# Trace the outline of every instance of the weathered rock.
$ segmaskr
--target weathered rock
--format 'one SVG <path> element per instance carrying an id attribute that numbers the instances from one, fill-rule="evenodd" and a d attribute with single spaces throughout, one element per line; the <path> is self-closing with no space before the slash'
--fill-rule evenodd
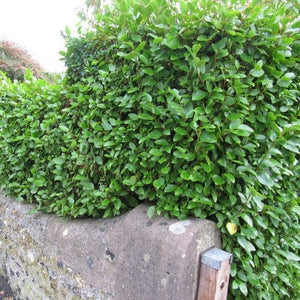
<path id="1" fill-rule="evenodd" d="M 214 223 L 208 220 L 192 219 L 181 221 L 174 219 L 167 220 L 157 216 L 150 220 L 146 216 L 148 205 L 144 204 L 121 216 L 105 220 L 86 219 L 74 220 L 64 220 L 53 215 L 47 215 L 40 213 L 27 214 L 33 209 L 32 205 L 19 203 L 0 195 L 0 267 L 5 273 L 16 296 L 20 299 L 53 299 L 57 300 L 74 299 L 163 300 L 190 300 L 195 299 L 198 275 L 199 253 L 213 246 L 220 247 L 220 235 Z"/>

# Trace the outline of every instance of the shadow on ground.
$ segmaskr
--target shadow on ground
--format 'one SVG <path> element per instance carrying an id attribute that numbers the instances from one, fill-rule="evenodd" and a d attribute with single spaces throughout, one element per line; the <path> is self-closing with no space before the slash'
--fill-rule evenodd
<path id="1" fill-rule="evenodd" d="M 15 299 L 11 289 L 6 280 L 6 279 L 1 276 L 0 277 L 0 300 L 13 300 Z"/>

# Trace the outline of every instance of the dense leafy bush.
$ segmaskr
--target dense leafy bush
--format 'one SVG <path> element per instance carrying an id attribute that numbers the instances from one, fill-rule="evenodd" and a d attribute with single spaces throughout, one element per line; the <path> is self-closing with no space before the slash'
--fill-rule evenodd
<path id="1" fill-rule="evenodd" d="M 24 80 L 24 76 L 26 72 L 26 69 L 30 69 L 37 78 L 45 78 L 45 75 L 40 65 L 32 59 L 32 57 L 21 47 L 16 44 L 9 41 L 0 41 L 0 71 L 5 72 L 10 79 L 15 80 L 13 79 L 20 80 Z"/>
<path id="2" fill-rule="evenodd" d="M 64 216 L 110 217 L 137 205 L 138 201 L 151 200 L 153 205 L 147 214 L 156 213 L 183 219 L 190 215 L 215 220 L 223 235 L 223 248 L 234 254 L 230 292 L 233 299 L 278 299 L 299 297 L 299 213 L 299 147 L 300 143 L 299 98 L 299 3 L 290 4 L 276 1 L 224 1 L 222 5 L 212 1 L 125 1 L 118 0 L 114 9 L 98 17 L 98 27 L 79 38 L 69 38 L 65 60 L 68 67 L 65 84 L 49 86 L 43 81 L 35 81 L 28 76 L 23 84 L 13 84 L 3 76 L 0 91 L 0 174 L 1 182 L 6 191 L 19 199 L 38 202 L 38 208 Z"/>

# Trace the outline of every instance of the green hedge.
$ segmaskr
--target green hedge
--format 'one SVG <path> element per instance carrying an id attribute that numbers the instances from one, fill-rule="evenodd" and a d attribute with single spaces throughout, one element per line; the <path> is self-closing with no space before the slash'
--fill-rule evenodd
<path id="1" fill-rule="evenodd" d="M 300 142 L 299 99 L 299 3 L 292 4 L 274 1 L 225 1 L 219 4 L 214 1 L 125 1 L 118 0 L 114 9 L 97 18 L 95 28 L 79 38 L 68 37 L 65 59 L 68 68 L 65 82 L 60 85 L 51 85 L 28 78 L 24 83 L 12 83 L 2 75 L 3 84 L 0 88 L 0 177 L 3 188 L 16 199 L 36 202 L 39 209 L 63 216 L 111 217 L 136 206 L 138 202 L 150 200 L 154 205 L 148 211 L 149 218 L 155 213 L 184 219 L 189 216 L 213 219 L 221 230 L 224 249 L 235 254 L 231 272 L 230 299 L 268 299 L 299 298 L 299 195 L 299 148 Z"/>

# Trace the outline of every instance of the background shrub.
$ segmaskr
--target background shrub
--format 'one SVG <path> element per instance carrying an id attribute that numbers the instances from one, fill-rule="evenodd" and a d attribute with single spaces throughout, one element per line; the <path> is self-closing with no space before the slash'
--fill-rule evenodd
<path id="1" fill-rule="evenodd" d="M 220 4 L 213 1 L 120 1 L 115 2 L 114 8 L 97 17 L 97 25 L 90 31 L 78 38 L 68 37 L 65 61 L 68 68 L 64 84 L 51 86 L 42 81 L 34 81 L 28 73 L 26 82 L 17 85 L 2 77 L 3 84 L 0 88 L 0 179 L 5 190 L 18 199 L 38 202 L 38 209 L 64 216 L 110 217 L 137 205 L 141 201 L 150 200 L 154 204 L 148 212 L 149 217 L 156 213 L 183 219 L 190 215 L 215 220 L 223 235 L 223 248 L 234 254 L 230 298 L 268 299 L 299 298 L 299 188 L 299 18 L 299 3 L 259 1 L 225 1 Z"/>
<path id="2" fill-rule="evenodd" d="M 28 52 L 18 45 L 12 42 L 4 40 L 5 41 L 0 41 L 0 71 L 5 72 L 11 80 L 24 80 L 24 76 L 26 72 L 26 69 L 30 69 L 34 75 L 38 78 L 45 78 L 45 75 L 40 65 L 32 59 Z"/>

